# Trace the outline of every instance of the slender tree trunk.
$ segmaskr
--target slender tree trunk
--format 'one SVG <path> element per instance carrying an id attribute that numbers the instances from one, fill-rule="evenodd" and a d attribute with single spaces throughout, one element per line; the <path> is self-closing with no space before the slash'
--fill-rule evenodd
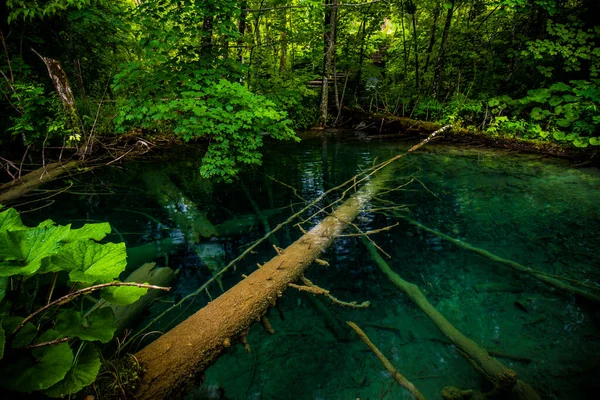
<path id="1" fill-rule="evenodd" d="M 287 13 L 285 9 L 282 12 L 282 25 L 280 33 L 280 46 L 281 50 L 279 64 L 279 72 L 281 73 L 285 72 L 287 64 L 287 34 L 286 30 L 287 26 Z"/>
<path id="2" fill-rule="evenodd" d="M 436 39 L 437 20 L 438 20 L 440 12 L 440 7 L 441 6 L 437 5 L 434 11 L 433 16 L 433 20 L 429 44 L 426 53 L 426 58 L 423 73 L 423 79 L 424 79 L 429 67 L 430 63 L 431 56 Z"/>
<path id="3" fill-rule="evenodd" d="M 404 73 L 403 74 L 403 84 L 402 97 L 406 96 L 405 95 L 407 84 L 406 77 L 407 79 L 407 74 L 408 56 L 407 52 L 406 39 L 404 19 L 405 10 L 404 9 L 404 1 L 401 4 L 402 9 L 401 22 L 402 31 L 403 45 L 404 64 L 403 69 Z M 403 114 L 404 116 L 404 111 Z"/>
<path id="4" fill-rule="evenodd" d="M 321 115 L 319 123 L 320 126 L 325 126 L 326 124 L 328 112 L 328 78 L 330 74 L 332 61 L 335 51 L 335 37 L 337 17 L 337 12 L 339 0 L 329 0 L 332 2 L 326 3 L 331 5 L 329 12 L 329 21 L 326 20 L 325 30 L 324 53 L 324 61 L 320 111 Z"/>
<path id="5" fill-rule="evenodd" d="M 238 25 L 238 29 L 239 37 L 237 42 L 238 50 L 238 54 L 237 56 L 240 63 L 244 64 L 244 36 L 246 29 L 246 23 L 247 13 L 246 9 L 248 8 L 248 4 L 246 0 L 243 0 L 240 4 L 241 9 L 242 9 Z"/>
<path id="6" fill-rule="evenodd" d="M 436 63 L 434 76 L 433 87 L 433 94 L 436 99 L 439 95 L 440 90 L 442 82 L 441 83 L 444 68 L 445 54 L 445 49 L 452 21 L 455 5 L 455 0 L 450 0 L 451 5 L 447 12 L 446 19 L 443 31 L 438 54 L 438 58 Z"/>
<path id="7" fill-rule="evenodd" d="M 214 17 L 212 14 L 212 6 L 209 5 L 207 8 L 207 13 L 210 14 L 204 17 L 202 29 L 201 48 L 201 56 L 209 56 L 212 52 L 212 44 L 213 22 Z"/>
<path id="8" fill-rule="evenodd" d="M 66 74 L 63 69 L 59 61 L 48 57 L 44 57 L 32 49 L 32 50 L 44 63 L 47 69 L 56 91 L 62 104 L 66 119 L 69 126 L 72 130 L 74 136 L 79 135 L 83 144 L 78 150 L 78 155 L 84 155 L 87 153 L 88 145 L 84 130 L 76 105 L 74 96 Z"/>
<path id="9" fill-rule="evenodd" d="M 419 68 L 419 62 L 418 43 L 416 23 L 416 13 L 412 13 L 412 20 L 414 40 L 415 62 L 415 88 L 418 93 L 420 85 Z"/>

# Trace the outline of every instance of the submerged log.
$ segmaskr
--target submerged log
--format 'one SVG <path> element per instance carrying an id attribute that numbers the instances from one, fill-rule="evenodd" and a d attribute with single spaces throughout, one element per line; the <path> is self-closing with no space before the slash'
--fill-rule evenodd
<path id="1" fill-rule="evenodd" d="M 35 189 L 42 184 L 57 178 L 62 175 L 74 169 L 80 165 L 80 162 L 76 161 L 69 161 L 71 162 L 64 163 L 58 162 L 49 164 L 33 171 L 14 181 L 6 183 L 0 186 L 0 204 L 7 204 Z"/>
<path id="2" fill-rule="evenodd" d="M 495 390 L 520 400 L 537 400 L 541 399 L 538 393 L 528 384 L 518 379 L 517 373 L 492 357 L 489 353 L 459 331 L 427 300 L 417 285 L 407 282 L 394 272 L 384 259 L 380 256 L 373 244 L 363 238 L 363 243 L 367 248 L 373 260 L 392 283 L 409 297 L 431 320 L 440 330 L 460 351 L 465 358 L 494 385 Z"/>
<path id="3" fill-rule="evenodd" d="M 123 306 L 111 304 L 112 309 L 115 317 L 115 323 L 117 328 L 115 336 L 119 336 L 140 317 L 145 309 L 149 307 L 154 300 L 164 293 L 158 290 L 150 290 L 137 301 L 129 305 Z M 176 275 L 174 271 L 168 267 L 157 267 L 155 263 L 148 263 L 143 265 L 128 276 L 124 281 L 129 282 L 147 283 L 153 285 L 165 287 L 170 286 Z"/>
<path id="4" fill-rule="evenodd" d="M 232 342 L 244 336 L 251 325 L 259 320 L 291 284 L 299 279 L 305 271 L 359 213 L 365 204 L 382 188 L 385 181 L 391 176 L 392 168 L 386 168 L 373 178 L 325 219 L 275 257 L 235 286 L 167 333 L 134 355 L 145 371 L 136 394 L 137 399 L 166 399 L 177 393 L 187 390 L 196 376 L 214 362 L 225 348 L 230 346 Z"/>
<path id="5" fill-rule="evenodd" d="M 198 243 L 201 237 L 208 238 L 219 235 L 214 226 L 207 217 L 205 212 L 199 209 L 194 202 L 189 199 L 175 184 L 164 171 L 154 169 L 143 173 L 142 179 L 145 183 L 149 191 L 185 236 L 186 241 L 193 243 Z"/>
<path id="6" fill-rule="evenodd" d="M 412 224 L 445 240 L 450 242 L 463 249 L 471 251 L 492 261 L 510 268 L 515 271 L 526 274 L 557 289 L 585 298 L 596 303 L 600 303 L 600 296 L 567 283 L 563 282 L 561 279 L 570 281 L 581 285 L 581 283 L 571 279 L 558 276 L 551 275 L 523 265 L 511 260 L 504 259 L 484 249 L 476 247 L 449 236 L 445 234 L 430 228 L 418 222 L 403 216 L 398 216 Z"/>
<path id="7" fill-rule="evenodd" d="M 261 318 L 291 284 L 301 278 L 306 270 L 361 211 L 371 198 L 384 188 L 385 181 L 391 177 L 393 162 L 418 149 L 450 126 L 435 132 L 423 141 L 409 149 L 407 153 L 400 154 L 371 169 L 369 174 L 358 181 L 368 180 L 365 184 L 327 217 L 292 244 L 228 291 L 134 355 L 144 371 L 135 393 L 137 400 L 165 399 L 189 389 L 199 375 L 216 360 L 225 348 L 231 346 L 233 340 L 242 340 L 252 324 Z"/>
<path id="8" fill-rule="evenodd" d="M 347 321 L 347 323 L 358 335 L 369 348 L 377 357 L 398 384 L 406 389 L 416 400 L 425 400 L 425 398 L 415 385 L 402 375 L 371 341 L 365 333 L 353 322 Z"/>
<path id="9" fill-rule="evenodd" d="M 215 226 L 218 236 L 225 237 L 242 236 L 252 231 L 257 225 L 262 223 L 258 215 L 254 214 L 247 214 L 223 222 Z M 273 209 L 269 210 L 261 210 L 264 218 L 268 219 L 282 212 L 282 209 Z"/>

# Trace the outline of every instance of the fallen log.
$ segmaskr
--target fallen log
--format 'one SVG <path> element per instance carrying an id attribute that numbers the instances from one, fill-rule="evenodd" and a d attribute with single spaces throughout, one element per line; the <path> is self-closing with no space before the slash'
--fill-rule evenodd
<path id="1" fill-rule="evenodd" d="M 208 238 L 218 235 L 217 231 L 214 226 L 207 217 L 205 212 L 199 209 L 193 201 L 186 197 L 165 172 L 154 169 L 146 172 L 141 176 L 149 191 L 173 221 L 177 227 L 184 235 L 187 242 L 198 243 L 201 237 Z"/>
<path id="2" fill-rule="evenodd" d="M 446 337 L 456 345 L 460 352 L 474 368 L 480 372 L 494 385 L 495 391 L 508 395 L 520 400 L 541 400 L 540 396 L 531 386 L 519 379 L 515 371 L 505 366 L 473 341 L 460 332 L 432 305 L 422 293 L 418 286 L 404 280 L 396 273 L 391 268 L 379 254 L 375 246 L 363 238 L 363 243 L 367 248 L 373 260 L 393 284 L 399 289 L 424 312 Z"/>
<path id="3" fill-rule="evenodd" d="M 371 341 L 365 333 L 353 322 L 347 321 L 347 323 L 358 335 L 377 357 L 398 384 L 406 389 L 416 400 L 425 400 L 425 398 L 418 389 L 391 364 L 391 363 Z"/>
<path id="4" fill-rule="evenodd" d="M 574 283 L 587 287 L 586 285 L 571 279 L 545 273 L 523 265 L 511 260 L 504 259 L 486 250 L 471 245 L 428 227 L 418 222 L 401 215 L 396 215 L 414 225 L 443 239 L 450 242 L 463 249 L 471 251 L 492 261 L 510 268 L 518 272 L 524 273 L 559 290 L 580 296 L 594 302 L 600 303 L 600 296 L 564 282 L 561 280 L 568 280 Z"/>
<path id="5" fill-rule="evenodd" d="M 392 168 L 383 168 L 394 161 L 416 150 L 429 141 L 439 132 L 435 132 L 426 139 L 405 153 L 394 157 L 372 171 L 366 184 L 339 206 L 332 213 L 295 242 L 232 288 L 152 343 L 134 355 L 144 370 L 134 396 L 140 400 L 170 398 L 189 389 L 201 372 L 213 363 L 225 348 L 230 347 L 233 341 L 244 338 L 252 324 L 260 319 L 292 283 L 300 279 L 305 271 L 361 211 L 368 201 L 382 189 L 386 180 L 392 176 Z"/>
<path id="6" fill-rule="evenodd" d="M 136 319 L 140 317 L 145 309 L 149 307 L 152 302 L 162 294 L 162 291 L 155 290 L 151 290 L 135 302 L 129 305 L 124 306 L 112 304 L 108 306 L 112 308 L 117 329 L 114 336 L 119 336 L 124 332 L 126 328 L 132 325 Z M 175 271 L 168 267 L 157 267 L 155 263 L 148 263 L 143 265 L 128 276 L 124 281 L 129 282 L 147 283 L 153 285 L 165 287 L 170 286 L 175 277 Z"/>
<path id="7" fill-rule="evenodd" d="M 7 204 L 35 189 L 42 184 L 57 178 L 62 175 L 78 167 L 81 163 L 77 161 L 70 161 L 66 163 L 57 162 L 49 164 L 33 171 L 19 178 L 0 186 L 0 204 Z"/>

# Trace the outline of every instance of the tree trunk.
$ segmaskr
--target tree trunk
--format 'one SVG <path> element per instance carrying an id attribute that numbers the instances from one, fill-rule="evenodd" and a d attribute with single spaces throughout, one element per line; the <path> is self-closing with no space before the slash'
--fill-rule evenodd
<path id="1" fill-rule="evenodd" d="M 71 161 L 63 164 L 59 162 L 48 164 L 44 167 L 35 170 L 11 182 L 6 183 L 0 186 L 0 203 L 5 205 L 13 201 L 27 193 L 35 189 L 42 184 L 57 178 L 73 169 L 77 168 L 82 163 L 75 161 Z"/>
<path id="2" fill-rule="evenodd" d="M 335 54 L 335 37 L 337 17 L 338 0 L 331 0 L 329 14 L 329 20 L 325 25 L 324 57 L 324 61 L 322 85 L 320 109 L 320 118 L 319 125 L 324 127 L 326 124 L 328 113 L 328 78 L 330 74 L 332 59 Z"/>
<path id="3" fill-rule="evenodd" d="M 499 398 L 514 398 L 520 400 L 541 400 L 540 396 L 530 385 L 518 379 L 516 372 L 508 368 L 496 359 L 490 356 L 487 351 L 480 347 L 473 341 L 459 331 L 432 305 L 422 293 L 418 286 L 404 280 L 396 273 L 390 267 L 379 254 L 374 246 L 364 238 L 363 243 L 367 248 L 373 260 L 393 284 L 403 292 L 423 311 L 448 339 L 459 349 L 461 354 L 479 371 L 485 375 L 494 385 Z"/>
<path id="4" fill-rule="evenodd" d="M 184 235 L 187 243 L 198 243 L 201 238 L 208 238 L 219 235 L 213 224 L 209 221 L 205 213 L 197 207 L 195 203 L 185 196 L 181 190 L 177 187 L 165 172 L 158 170 L 150 170 L 142 175 L 142 180 L 145 182 L 149 192 L 155 197 L 156 201 L 160 204 Z"/>
<path id="5" fill-rule="evenodd" d="M 419 61 L 417 33 L 416 22 L 416 12 L 412 14 L 412 20 L 414 40 L 415 62 L 415 88 L 418 93 L 420 85 L 419 68 Z"/>
<path id="6" fill-rule="evenodd" d="M 440 93 L 443 75 L 445 56 L 445 49 L 452 21 L 453 12 L 454 12 L 455 1 L 451 0 L 451 5 L 447 12 L 446 19 L 438 53 L 438 58 L 436 63 L 434 76 L 433 87 L 433 95 L 436 99 Z"/>
<path id="7" fill-rule="evenodd" d="M 423 73 L 423 79 L 425 79 L 425 74 L 427 73 L 430 63 L 431 55 L 435 44 L 437 24 L 437 20 L 439 16 L 440 12 L 440 7 L 441 6 L 437 5 L 433 13 L 433 20 L 429 44 L 426 53 L 426 58 Z"/>
<path id="8" fill-rule="evenodd" d="M 322 221 L 288 247 L 232 288 L 152 343 L 134 355 L 144 371 L 135 396 L 139 400 L 154 399 L 158 400 L 170 398 L 189 389 L 196 377 L 216 360 L 224 349 L 231 346 L 233 341 L 244 339 L 251 325 L 261 319 L 288 287 L 292 283 L 301 278 L 306 270 L 361 211 L 364 206 L 385 187 L 385 183 L 393 177 L 395 161 L 417 150 L 451 126 L 446 126 L 433 133 L 403 154 L 398 155 L 375 167 L 361 180 L 367 180 L 366 184 Z"/>
<path id="9" fill-rule="evenodd" d="M 62 104 L 66 119 L 69 126 L 72 130 L 74 136 L 80 135 L 79 136 L 83 143 L 86 143 L 85 137 L 75 101 L 67 76 L 62 67 L 59 61 L 51 58 L 45 57 L 41 55 L 32 49 L 32 50 L 45 64 L 56 91 Z M 85 145 L 78 150 L 78 155 L 86 154 L 87 145 Z"/>
<path id="10" fill-rule="evenodd" d="M 242 64 L 244 64 L 244 60 L 243 56 L 244 52 L 244 36 L 246 28 L 246 19 L 248 14 L 246 10 L 248 6 L 247 1 L 243 0 L 240 5 L 242 10 L 240 16 L 238 27 L 238 31 L 239 35 L 237 43 L 238 49 L 238 61 Z"/>
<path id="11" fill-rule="evenodd" d="M 287 32 L 286 34 L 287 15 L 286 10 L 282 10 L 282 20 L 283 24 L 281 28 L 280 35 L 280 49 L 279 72 L 281 73 L 285 72 L 287 63 Z"/>
<path id="12" fill-rule="evenodd" d="M 244 337 L 251 325 L 262 317 L 287 288 L 289 284 L 298 280 L 308 268 L 359 213 L 371 198 L 384 187 L 384 182 L 392 176 L 392 168 L 388 167 L 380 172 L 355 194 L 340 206 L 328 217 L 275 257 L 235 286 L 135 355 L 145 372 L 135 397 L 140 400 L 151 399 L 166 399 L 187 389 L 194 382 L 194 377 L 213 363 L 225 348 L 229 347 L 234 341 Z"/>

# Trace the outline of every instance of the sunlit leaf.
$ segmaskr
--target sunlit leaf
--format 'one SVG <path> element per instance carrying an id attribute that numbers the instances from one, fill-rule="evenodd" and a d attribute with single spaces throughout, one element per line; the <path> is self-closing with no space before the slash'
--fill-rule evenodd
<path id="1" fill-rule="evenodd" d="M 112 243 L 100 244 L 90 241 L 84 241 L 80 240 L 63 246 L 59 252 L 52 257 L 52 264 L 65 270 L 71 271 L 69 276 L 72 281 L 92 284 L 98 282 L 110 282 L 117 278 L 121 272 L 123 272 L 126 266 L 126 256 L 125 243 L 116 244 Z"/>
<path id="2" fill-rule="evenodd" d="M 95 223 L 93 224 L 86 224 L 82 227 L 78 229 L 71 229 L 68 235 L 64 240 L 66 242 L 74 242 L 78 240 L 91 239 L 97 241 L 102 240 L 105 236 L 111 232 L 111 228 L 109 223 Z"/>
<path id="3" fill-rule="evenodd" d="M 21 230 L 0 232 L 0 266 L 0 276 L 9 276 L 18 274 L 25 275 L 30 275 L 36 272 L 41 266 L 42 259 L 55 253 L 58 248 L 58 244 L 66 235 L 71 227 L 68 226 L 33 228 Z"/>
<path id="4" fill-rule="evenodd" d="M 131 286 L 121 286 L 117 287 L 110 287 L 103 291 L 102 297 L 109 302 L 120 305 L 128 305 L 133 303 L 141 297 L 146 294 L 148 289 Z"/>

